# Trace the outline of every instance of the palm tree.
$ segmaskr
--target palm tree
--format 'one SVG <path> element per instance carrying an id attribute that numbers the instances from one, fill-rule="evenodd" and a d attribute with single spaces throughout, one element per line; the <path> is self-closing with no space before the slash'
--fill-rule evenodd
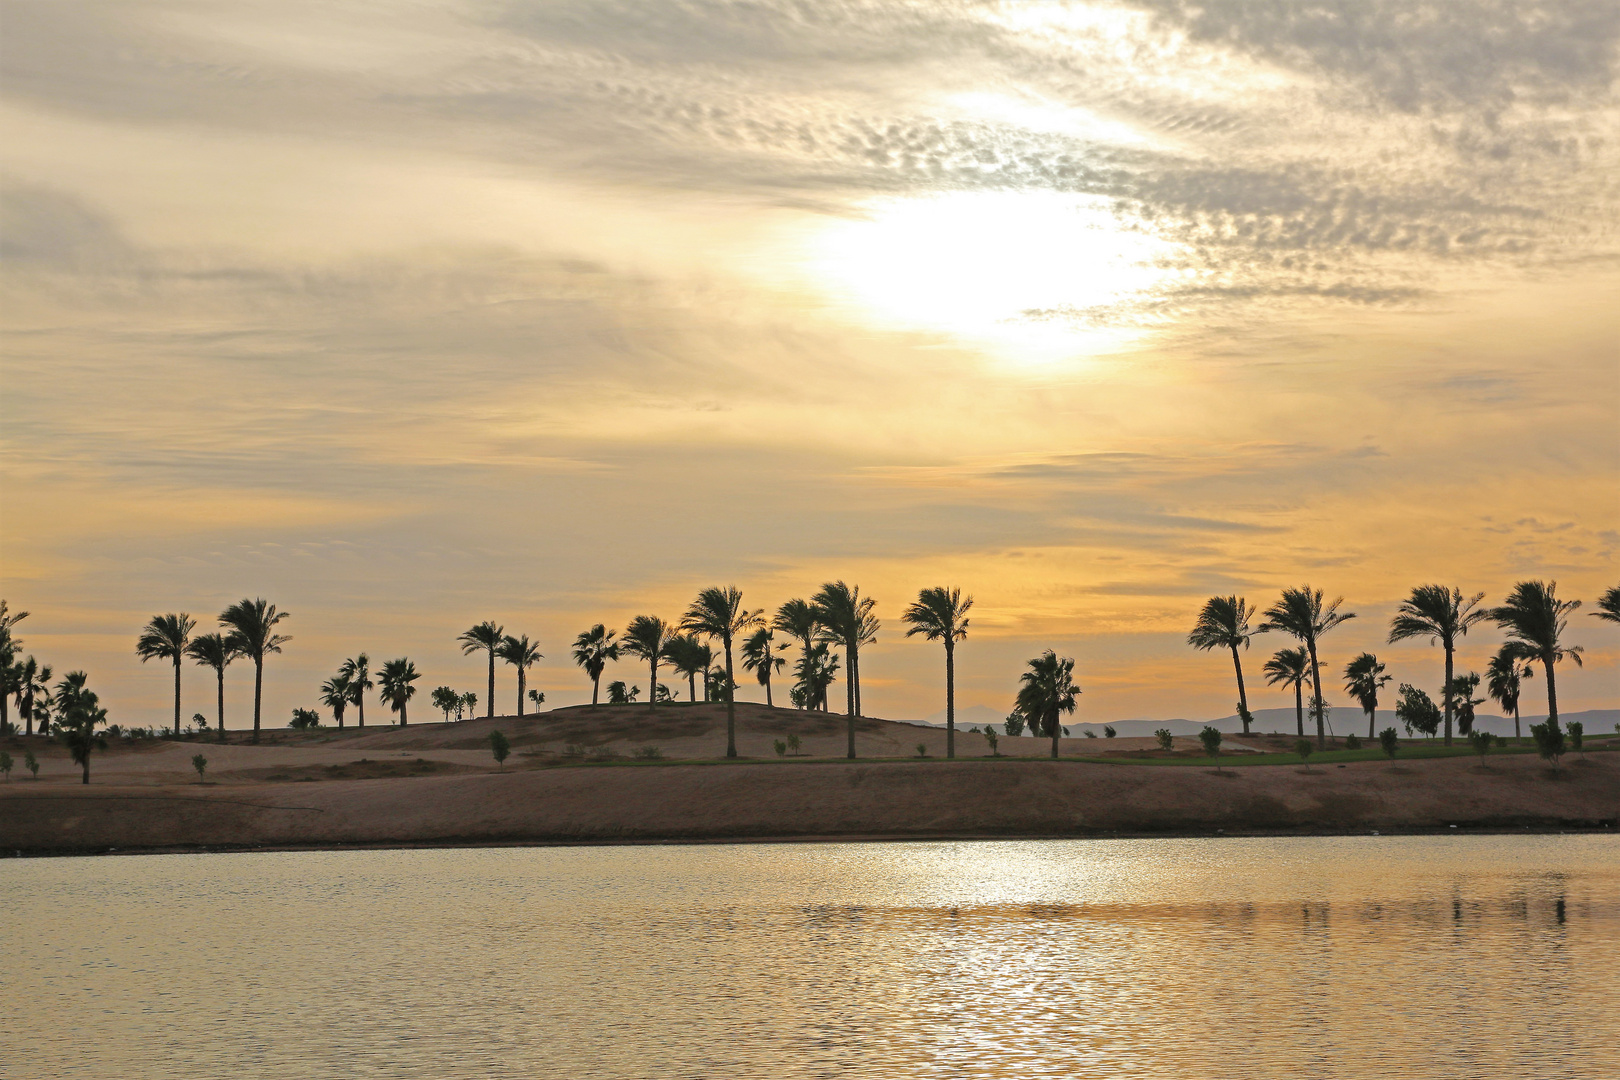
<path id="1" fill-rule="evenodd" d="M 470 628 L 457 638 L 464 655 L 470 655 L 482 649 L 488 652 L 488 683 L 487 716 L 493 719 L 494 713 L 495 664 L 496 653 L 505 639 L 504 628 L 491 621 L 486 621 Z"/>
<path id="2" fill-rule="evenodd" d="M 1189 634 L 1187 643 L 1201 650 L 1229 648 L 1233 658 L 1239 694 L 1238 710 L 1245 736 L 1249 733 L 1253 717 L 1247 705 L 1246 691 L 1238 648 L 1247 648 L 1255 631 L 1250 631 L 1249 620 L 1255 613 L 1243 597 L 1231 596 L 1223 597 L 1217 596 L 1208 599 L 1199 614 L 1193 630 Z"/>
<path id="3" fill-rule="evenodd" d="M 1606 590 L 1596 604 L 1597 610 L 1589 613 L 1594 617 L 1611 622 L 1620 623 L 1620 584 Z"/>
<path id="4" fill-rule="evenodd" d="M 696 702 L 695 692 L 696 676 L 707 671 L 714 658 L 714 652 L 710 646 L 699 641 L 694 635 L 673 635 L 665 649 L 664 657 L 678 675 L 687 676 L 689 683 L 689 701 Z"/>
<path id="5" fill-rule="evenodd" d="M 794 666 L 795 685 L 790 692 L 790 698 L 794 704 L 806 710 L 828 712 L 827 689 L 836 678 L 839 667 L 839 659 L 830 652 L 828 642 L 816 642 L 811 648 Z"/>
<path id="6" fill-rule="evenodd" d="M 416 692 L 416 688 L 411 684 L 421 676 L 409 658 L 399 658 L 385 663 L 378 676 L 381 699 L 388 703 L 392 711 L 399 714 L 401 727 L 408 724 L 407 703 Z"/>
<path id="7" fill-rule="evenodd" d="M 771 622 L 772 628 L 797 640 L 803 650 L 798 668 L 808 671 L 812 668 L 811 653 L 817 641 L 820 627 L 818 613 L 814 605 L 802 599 L 792 599 L 781 604 Z"/>
<path id="8" fill-rule="evenodd" d="M 324 682 L 320 690 L 320 702 L 331 709 L 338 729 L 344 728 L 344 713 L 352 698 L 352 689 L 349 679 L 340 669 L 338 673 Z"/>
<path id="9" fill-rule="evenodd" d="M 727 718 L 727 758 L 737 758 L 735 743 L 735 718 L 733 644 L 735 637 L 760 624 L 762 611 L 749 611 L 743 608 L 741 591 L 734 586 L 705 588 L 694 600 L 683 617 L 681 628 L 691 633 L 721 641 L 725 662 L 725 699 Z"/>
<path id="10" fill-rule="evenodd" d="M 1515 742 L 1522 740 L 1520 721 L 1520 703 L 1522 680 L 1534 677 L 1534 668 L 1528 662 L 1524 650 L 1516 643 L 1504 643 L 1488 663 L 1486 669 L 1486 685 L 1488 695 L 1499 703 L 1504 710 L 1512 713 L 1515 724 Z"/>
<path id="11" fill-rule="evenodd" d="M 1444 743 L 1449 746 L 1452 741 L 1452 725 L 1455 708 L 1451 691 L 1457 638 L 1466 635 L 1470 627 L 1488 618 L 1488 611 L 1475 609 L 1484 596 L 1483 591 L 1466 600 L 1456 587 L 1428 584 L 1414 587 L 1408 599 L 1401 603 L 1392 621 L 1388 639 L 1392 643 L 1423 636 L 1443 646 L 1445 663 L 1443 703 Z"/>
<path id="12" fill-rule="evenodd" d="M 221 742 L 225 741 L 223 702 L 223 690 L 225 669 L 239 654 L 237 648 L 222 634 L 214 632 L 201 635 L 191 641 L 186 650 L 186 654 L 200 665 L 211 667 L 216 674 L 217 686 L 217 739 Z"/>
<path id="13" fill-rule="evenodd" d="M 1299 737 L 1304 738 L 1304 712 L 1302 692 L 1303 682 L 1310 673 L 1309 654 L 1303 646 L 1290 649 L 1279 650 L 1263 667 L 1262 671 L 1269 685 L 1293 686 L 1296 694 L 1297 733 Z"/>
<path id="14" fill-rule="evenodd" d="M 361 652 L 356 657 L 345 660 L 340 666 L 339 675 L 349 684 L 350 702 L 356 705 L 358 712 L 357 720 L 359 728 L 364 728 L 364 694 L 375 686 L 369 674 L 369 656 Z"/>
<path id="15" fill-rule="evenodd" d="M 759 682 L 764 688 L 767 696 L 767 708 L 773 707 L 772 690 L 772 674 L 782 670 L 786 663 L 785 659 L 774 654 L 778 648 L 775 644 L 773 626 L 761 625 L 742 644 L 741 653 L 745 670 L 754 671 Z M 779 648 L 786 648 L 785 644 Z"/>
<path id="16" fill-rule="evenodd" d="M 1507 632 L 1524 660 L 1538 660 L 1543 663 L 1548 689 L 1548 724 L 1556 728 L 1558 722 L 1554 665 L 1567 656 L 1581 667 L 1582 647 L 1564 645 L 1561 638 L 1567 628 L 1568 615 L 1580 607 L 1580 600 L 1560 601 L 1556 598 L 1556 581 L 1521 581 L 1516 584 L 1504 605 L 1491 609 L 1488 616 Z"/>
<path id="17" fill-rule="evenodd" d="M 154 616 L 145 627 L 137 640 L 136 651 L 143 663 L 150 659 L 171 660 L 173 665 L 175 690 L 174 703 L 174 728 L 177 738 L 180 732 L 181 712 L 181 662 L 190 639 L 190 634 L 196 624 L 194 619 L 186 613 L 170 613 Z"/>
<path id="18" fill-rule="evenodd" d="M 289 642 L 292 638 L 274 632 L 275 626 L 288 617 L 289 613 L 277 611 L 276 607 L 261 598 L 251 600 L 245 599 L 221 612 L 219 620 L 222 625 L 231 628 L 226 640 L 237 653 L 253 659 L 255 666 L 253 743 L 258 743 L 261 724 L 262 682 L 263 663 L 267 654 L 281 652 L 281 646 Z"/>
<path id="19" fill-rule="evenodd" d="M 496 651 L 500 658 L 517 668 L 518 681 L 517 714 L 520 718 L 523 714 L 526 681 L 526 670 L 544 656 L 538 650 L 538 642 L 531 642 L 525 634 L 519 637 L 505 636 Z"/>
<path id="20" fill-rule="evenodd" d="M 1308 652 L 1313 686 L 1312 712 L 1316 719 L 1318 749 L 1326 749 L 1325 724 L 1326 704 L 1322 694 L 1318 648 L 1318 638 L 1338 625 L 1355 617 L 1355 613 L 1339 613 L 1338 608 L 1343 601 L 1341 597 L 1324 606 L 1322 592 L 1305 585 L 1298 588 L 1285 589 L 1279 601 L 1265 612 L 1266 619 L 1259 631 L 1280 630 L 1293 636 L 1304 645 Z"/>
<path id="21" fill-rule="evenodd" d="M 10 733 L 9 708 L 8 704 L 10 696 L 20 684 L 21 674 L 14 666 L 14 661 L 23 644 L 22 639 L 14 637 L 12 629 L 17 623 L 28 617 L 29 612 L 10 613 L 6 600 L 0 599 L 0 685 L 0 720 L 0 734 Z"/>
<path id="22" fill-rule="evenodd" d="M 96 729 L 107 721 L 107 710 L 99 706 L 98 695 L 86 688 L 87 676 L 82 670 L 68 673 L 58 685 L 56 695 L 60 708 L 57 724 L 59 734 L 68 747 L 72 760 L 82 766 L 82 783 L 87 785 L 89 781 L 91 753 L 93 749 L 106 747 L 105 739 Z"/>
<path id="23" fill-rule="evenodd" d="M 1058 658 L 1052 650 L 1047 650 L 1039 657 L 1028 661 L 1028 670 L 1019 677 L 1022 685 L 1016 697 L 1015 709 L 1037 726 L 1034 734 L 1049 734 L 1052 740 L 1051 755 L 1054 760 L 1059 757 L 1059 740 L 1062 730 L 1060 714 L 1074 712 L 1081 689 L 1073 680 L 1074 658 Z"/>
<path id="24" fill-rule="evenodd" d="M 575 662 L 584 669 L 593 682 L 592 703 L 593 708 L 598 704 L 600 679 L 607 662 L 619 660 L 619 648 L 616 631 L 609 630 L 601 623 L 578 635 L 574 642 L 572 655 Z"/>
<path id="25" fill-rule="evenodd" d="M 817 611 L 823 634 L 829 642 L 845 649 L 846 693 L 849 714 L 852 718 L 861 714 L 859 650 L 862 645 L 874 643 L 881 624 L 872 613 L 875 606 L 874 599 L 861 597 L 859 588 L 850 586 L 841 580 L 825 584 L 812 599 Z M 850 727 L 851 748 L 853 748 L 853 718 Z"/>
<path id="26" fill-rule="evenodd" d="M 1386 665 L 1379 661 L 1374 654 L 1363 652 L 1353 659 L 1345 669 L 1345 691 L 1357 700 L 1369 718 L 1369 740 L 1375 738 L 1375 718 L 1379 690 L 1391 681 L 1391 676 L 1386 674 Z"/>
<path id="27" fill-rule="evenodd" d="M 956 642 L 966 638 L 969 624 L 966 614 L 973 604 L 971 595 L 963 599 L 959 589 L 942 587 L 921 589 L 917 599 L 903 613 L 902 620 L 910 624 L 906 637 L 922 634 L 930 641 L 943 641 L 946 661 L 947 719 L 947 759 L 954 759 L 954 651 Z"/>
<path id="28" fill-rule="evenodd" d="M 33 656 L 29 656 L 19 667 L 18 687 L 16 691 L 19 716 L 25 724 L 25 734 L 32 735 L 36 705 L 49 703 L 49 682 L 53 673 L 50 665 L 39 665 Z"/>
<path id="29" fill-rule="evenodd" d="M 657 672 L 659 661 L 664 655 L 673 634 L 673 628 L 658 616 L 640 615 L 631 620 L 620 643 L 621 651 L 645 660 L 650 664 L 650 691 L 648 701 L 650 708 L 656 708 L 657 690 Z"/>

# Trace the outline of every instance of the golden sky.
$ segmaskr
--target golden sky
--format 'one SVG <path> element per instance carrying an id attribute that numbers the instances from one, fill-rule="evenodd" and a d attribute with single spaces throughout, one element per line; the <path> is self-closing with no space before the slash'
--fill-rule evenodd
<path id="1" fill-rule="evenodd" d="M 903 638 L 898 613 L 921 586 L 955 584 L 978 598 L 959 668 L 961 704 L 1008 708 L 1022 661 L 1048 646 L 1078 657 L 1082 720 L 1230 714 L 1230 664 L 1183 644 L 1196 608 L 1214 591 L 1268 603 L 1283 586 L 1310 581 L 1361 615 L 1324 641 L 1326 669 L 1375 648 L 1399 677 L 1438 691 L 1438 650 L 1382 643 L 1392 608 L 1411 585 L 1434 580 L 1499 599 L 1519 577 L 1549 577 L 1588 605 L 1620 575 L 1620 9 L 1609 0 L 1539 4 L 1360 2 L 1339 5 L 800 2 L 78 2 L 6 0 L 0 66 L 0 281 L 4 326 L 0 580 L 29 651 L 62 670 L 85 667 L 119 723 L 160 722 L 169 710 L 167 670 L 134 658 L 135 633 L 152 613 L 185 609 L 204 622 L 239 597 L 263 595 L 292 613 L 293 643 L 267 666 L 267 722 L 280 725 L 345 655 L 412 656 L 432 686 L 483 691 L 481 668 L 452 638 L 485 617 L 539 638 L 548 658 L 531 679 L 558 705 L 589 696 L 565 646 L 589 623 L 679 612 L 700 586 L 731 582 L 763 608 L 843 577 L 877 598 L 886 629 L 861 664 L 868 713 L 908 718 L 942 707 L 939 647 Z M 1588 664 L 1560 669 L 1562 710 L 1620 704 L 1620 630 L 1575 617 Z M 1479 670 L 1499 636 L 1486 626 L 1468 640 L 1460 663 Z M 212 712 L 208 672 L 191 668 L 186 712 Z M 231 723 L 244 720 L 251 678 L 231 673 Z M 1250 673 L 1283 641 L 1257 640 Z M 1292 704 L 1261 687 L 1255 708 Z"/>

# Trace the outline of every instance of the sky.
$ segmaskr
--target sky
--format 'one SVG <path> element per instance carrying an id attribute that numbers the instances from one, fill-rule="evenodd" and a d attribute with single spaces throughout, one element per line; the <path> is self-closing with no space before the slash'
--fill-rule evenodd
<path id="1" fill-rule="evenodd" d="M 843 578 L 877 599 L 883 629 L 861 662 L 866 713 L 917 718 L 942 708 L 943 650 L 904 633 L 899 614 L 921 587 L 955 585 L 976 599 L 957 665 L 960 704 L 1009 708 L 1023 662 L 1047 647 L 1077 658 L 1081 720 L 1225 716 L 1235 710 L 1229 658 L 1190 650 L 1184 638 L 1204 597 L 1237 592 L 1263 608 L 1285 587 L 1309 582 L 1359 616 L 1323 640 L 1325 677 L 1370 648 L 1398 678 L 1439 692 L 1440 650 L 1423 642 L 1385 644 L 1389 617 L 1410 587 L 1433 580 L 1499 601 L 1517 579 L 1544 578 L 1587 605 L 1570 622 L 1586 666 L 1559 668 L 1561 712 L 1620 702 L 1620 628 L 1585 615 L 1620 570 L 1620 9 L 1612 0 L 1040 3 L 553 0 L 117 2 L 5 0 L 0 48 L 0 583 L 29 654 L 89 674 L 116 723 L 163 723 L 173 674 L 133 655 L 138 629 L 156 612 L 188 611 L 208 630 L 228 603 L 261 595 L 290 613 L 291 644 L 266 664 L 265 723 L 279 726 L 348 655 L 409 656 L 423 672 L 415 718 L 437 684 L 484 694 L 483 666 L 453 639 L 484 618 L 539 639 L 546 658 L 529 678 L 557 706 L 589 699 L 567 644 L 589 624 L 679 613 L 702 586 L 733 583 L 760 609 Z M 1256 677 L 1279 634 L 1249 650 L 1251 707 L 1291 705 Z M 188 665 L 185 713 L 212 712 L 211 673 Z M 1487 625 L 1469 635 L 1458 662 L 1479 671 L 1501 636 Z M 247 722 L 251 670 L 229 672 L 228 724 Z"/>

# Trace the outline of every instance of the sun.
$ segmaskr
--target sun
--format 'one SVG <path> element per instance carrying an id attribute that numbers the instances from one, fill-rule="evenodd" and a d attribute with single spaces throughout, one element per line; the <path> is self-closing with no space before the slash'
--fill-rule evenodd
<path id="1" fill-rule="evenodd" d="M 989 349 L 1009 359 L 1037 363 L 1090 354 L 1125 342 L 1138 332 L 1068 317 L 1072 313 L 1097 311 L 1152 290 L 1166 273 L 1158 263 L 1170 245 L 1149 235 L 1123 228 L 1101 199 L 1059 192 L 953 192 L 871 202 L 858 217 L 835 221 L 819 229 L 810 240 L 809 268 L 820 289 L 837 303 L 855 309 L 867 319 L 894 328 L 944 332 Z"/>

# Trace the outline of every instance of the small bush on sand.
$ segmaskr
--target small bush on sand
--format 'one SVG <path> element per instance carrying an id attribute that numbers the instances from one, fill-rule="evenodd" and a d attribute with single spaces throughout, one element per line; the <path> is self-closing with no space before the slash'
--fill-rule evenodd
<path id="1" fill-rule="evenodd" d="M 659 748 L 655 746 L 648 745 L 637 748 L 634 752 L 633 756 L 639 760 L 661 760 L 663 756 Z"/>
<path id="2" fill-rule="evenodd" d="M 1084 737 L 1091 739 L 1094 739 L 1098 737 L 1094 731 L 1089 729 L 1084 732 Z"/>
<path id="3" fill-rule="evenodd" d="M 990 756 L 999 756 L 998 743 L 998 736 L 992 727 L 986 725 L 982 732 L 987 742 L 990 752 Z"/>
<path id="4" fill-rule="evenodd" d="M 1007 715 L 1004 721 L 1003 726 L 1005 733 L 1008 737 L 1019 737 L 1026 728 L 1026 720 L 1022 714 L 1016 711 Z M 1620 730 L 1620 725 L 1617 725 L 1617 730 Z"/>
<path id="5" fill-rule="evenodd" d="M 1389 759 L 1393 760 L 1398 752 L 1399 745 L 1397 732 L 1395 728 L 1389 727 L 1382 730 L 1379 735 L 1380 747 Z"/>
<path id="6" fill-rule="evenodd" d="M 1395 708 L 1395 714 L 1402 722 L 1409 736 L 1419 733 L 1432 738 L 1438 730 L 1442 720 L 1441 710 L 1424 691 L 1409 684 L 1399 685 L 1400 699 Z"/>
<path id="7" fill-rule="evenodd" d="M 1361 740 L 1353 733 L 1346 736 L 1343 744 L 1345 749 L 1350 750 L 1356 750 L 1360 749 L 1362 745 Z"/>
<path id="8" fill-rule="evenodd" d="M 14 761 L 9 753 L 4 751 L 0 751 L 0 772 L 4 773 L 8 783 L 10 779 L 10 773 L 14 765 Z"/>
<path id="9" fill-rule="evenodd" d="M 297 730 L 308 730 L 318 728 L 320 724 L 319 714 L 313 710 L 302 708 L 295 708 L 292 713 L 292 718 L 287 727 Z"/>
<path id="10" fill-rule="evenodd" d="M 504 768 L 504 762 L 510 753 L 510 743 L 508 737 L 501 731 L 497 729 L 490 732 L 488 738 L 491 749 L 492 755 L 500 767 Z"/>
<path id="11" fill-rule="evenodd" d="M 1550 720 L 1541 724 L 1532 725 L 1530 729 L 1540 756 L 1551 763 L 1555 770 L 1558 765 L 1559 759 L 1565 751 L 1565 734 L 1556 721 Z"/>
<path id="12" fill-rule="evenodd" d="M 199 778 L 199 783 L 203 782 L 205 772 L 208 762 L 206 757 L 200 753 L 193 756 L 191 760 L 192 766 L 197 773 Z"/>
<path id="13" fill-rule="evenodd" d="M 1583 745 L 1584 727 L 1581 721 L 1571 721 L 1566 724 L 1565 728 L 1568 735 L 1570 748 L 1584 757 Z"/>
<path id="14" fill-rule="evenodd" d="M 1482 767 L 1485 759 L 1495 741 L 1495 737 L 1489 733 L 1477 729 L 1470 731 L 1467 737 L 1470 745 L 1479 756 Z"/>
<path id="15" fill-rule="evenodd" d="M 774 741 L 773 746 L 776 753 L 779 757 L 785 757 L 788 749 L 786 742 L 779 739 Z"/>
<path id="16" fill-rule="evenodd" d="M 1308 761 L 1314 749 L 1314 744 L 1308 739 L 1301 738 L 1297 740 L 1294 745 L 1295 752 L 1297 753 L 1306 767 L 1306 772 L 1310 771 Z"/>
<path id="17" fill-rule="evenodd" d="M 786 739 L 787 748 L 790 755 L 797 756 L 801 755 L 801 742 L 800 737 L 796 734 L 789 734 Z"/>
<path id="18" fill-rule="evenodd" d="M 1169 729 L 1165 728 L 1161 728 L 1156 730 L 1154 734 L 1160 749 L 1166 751 L 1171 751 L 1173 744 L 1173 736 Z"/>
<path id="19" fill-rule="evenodd" d="M 920 758 L 925 758 L 927 755 L 927 747 L 925 743 L 920 743 L 916 745 L 917 755 Z"/>
<path id="20" fill-rule="evenodd" d="M 1199 738 L 1207 755 L 1216 761 L 1217 772 L 1220 772 L 1218 760 L 1223 737 L 1221 732 L 1212 726 L 1206 725 L 1199 734 Z"/>
<path id="21" fill-rule="evenodd" d="M 30 748 L 30 750 L 25 751 L 24 763 L 24 767 L 30 771 L 34 780 L 37 780 L 40 764 Z"/>
<path id="22" fill-rule="evenodd" d="M 1111 725 L 1105 725 L 1104 730 L 1105 737 L 1111 739 L 1117 737 L 1117 730 Z"/>

